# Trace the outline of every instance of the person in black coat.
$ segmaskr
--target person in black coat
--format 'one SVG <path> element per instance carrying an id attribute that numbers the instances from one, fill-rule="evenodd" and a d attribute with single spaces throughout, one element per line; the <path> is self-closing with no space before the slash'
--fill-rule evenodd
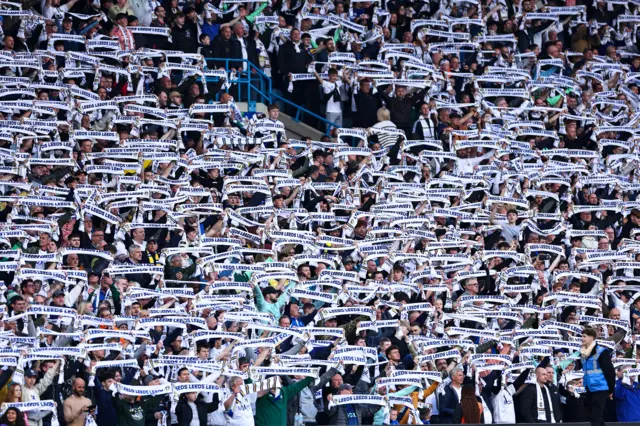
<path id="1" fill-rule="evenodd" d="M 198 419 L 200 426 L 207 426 L 207 414 L 213 412 L 219 408 L 219 396 L 215 392 L 211 403 L 207 403 L 198 398 L 198 393 L 196 392 L 182 394 L 179 402 L 177 403 L 175 411 L 178 421 L 178 426 L 190 426 L 194 416 L 193 408 L 196 408 Z"/>
<path id="2" fill-rule="evenodd" d="M 175 17 L 175 23 L 171 31 L 171 36 L 173 43 L 173 50 L 180 50 L 186 53 L 196 53 L 198 45 L 197 36 L 197 31 L 194 31 L 191 25 L 187 25 L 185 22 L 185 17 L 183 13 L 178 13 Z"/>
<path id="3" fill-rule="evenodd" d="M 200 43 L 198 47 L 198 53 L 202 55 L 205 59 L 208 58 L 213 58 L 213 50 L 211 45 L 211 41 L 209 35 L 202 33 L 199 37 L 199 41 Z M 206 61 L 208 69 L 215 69 L 215 63 L 212 61 Z"/>
<path id="4" fill-rule="evenodd" d="M 239 50 L 241 59 L 245 57 L 243 51 L 246 51 L 246 59 L 253 65 L 259 68 L 259 58 L 254 35 L 253 33 L 247 37 L 245 33 L 245 27 L 240 21 L 233 25 L 233 31 L 232 40 L 235 40 L 236 46 Z M 246 65 L 246 70 L 249 71 L 249 65 Z M 244 64 L 239 68 L 243 68 Z"/>
<path id="5" fill-rule="evenodd" d="M 559 423 L 562 419 L 562 408 L 557 390 L 552 390 L 548 385 L 550 378 L 547 372 L 545 363 L 543 362 L 535 369 L 536 383 L 530 384 L 523 390 L 519 399 L 519 407 L 517 407 L 520 414 L 520 421 L 527 423 L 550 423 L 550 416 L 553 416 L 555 423 Z M 543 396 L 543 401 L 538 401 L 538 386 Z"/>
<path id="6" fill-rule="evenodd" d="M 232 29 L 228 26 L 220 28 L 220 32 L 212 43 L 213 58 L 241 59 L 242 55 L 239 44 L 237 40 L 232 39 Z M 237 69 L 242 66 L 241 62 L 233 61 L 228 61 L 229 69 Z M 226 64 L 224 61 L 214 61 L 216 69 L 225 68 Z"/>
<path id="7" fill-rule="evenodd" d="M 451 383 L 444 388 L 444 394 L 438 394 L 439 402 L 439 419 L 441 424 L 449 424 L 454 423 L 454 416 L 456 412 L 460 410 L 460 399 L 458 395 L 460 391 L 465 377 L 462 369 L 458 368 L 454 368 L 450 373 Z"/>
<path id="8" fill-rule="evenodd" d="M 581 394 L 577 398 L 573 391 L 573 388 L 578 386 L 576 379 L 575 381 L 569 382 L 566 387 L 560 385 L 559 392 L 561 396 L 565 397 L 565 403 L 563 413 L 563 421 L 568 422 L 586 422 L 585 399 Z"/>
<path id="9" fill-rule="evenodd" d="M 284 88 L 287 90 L 289 83 L 289 74 L 306 73 L 309 65 L 314 59 L 309 51 L 310 47 L 310 39 L 306 33 L 304 39 L 302 39 L 300 31 L 294 28 L 290 34 L 290 40 L 283 44 L 280 48 L 278 58 L 278 64 L 280 72 L 283 77 Z M 317 83 L 312 80 L 301 80 L 293 83 L 293 102 L 304 106 L 314 87 L 317 87 Z"/>
<path id="10" fill-rule="evenodd" d="M 377 94 L 373 94 L 371 90 L 371 83 L 369 79 L 364 79 L 359 82 L 359 90 L 354 96 L 354 100 L 356 107 L 356 113 L 354 116 L 354 127 L 370 128 L 377 123 L 377 111 L 382 105 L 381 99 Z"/>
<path id="11" fill-rule="evenodd" d="M 428 88 L 425 88 L 406 96 L 406 88 L 403 86 L 396 86 L 394 95 L 393 97 L 389 96 L 392 86 L 388 86 L 384 91 L 380 90 L 378 93 L 391 113 L 391 120 L 399 129 L 404 130 L 406 135 L 410 135 L 412 128 L 411 114 L 413 108 L 416 103 L 422 100 L 427 93 Z"/>

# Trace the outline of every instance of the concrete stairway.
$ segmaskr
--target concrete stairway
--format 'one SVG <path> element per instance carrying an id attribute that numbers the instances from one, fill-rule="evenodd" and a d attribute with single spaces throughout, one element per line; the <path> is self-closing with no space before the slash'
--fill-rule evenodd
<path id="1" fill-rule="evenodd" d="M 294 121 L 292 117 L 280 112 L 279 119 L 285 126 L 287 137 L 289 139 L 302 139 L 309 136 L 312 140 L 319 141 L 323 134 L 319 130 L 301 122 Z M 256 111 L 262 113 L 267 113 L 267 105 L 260 103 L 256 103 Z M 248 104 L 245 102 L 239 102 L 237 105 L 241 112 L 246 112 L 248 109 Z"/>

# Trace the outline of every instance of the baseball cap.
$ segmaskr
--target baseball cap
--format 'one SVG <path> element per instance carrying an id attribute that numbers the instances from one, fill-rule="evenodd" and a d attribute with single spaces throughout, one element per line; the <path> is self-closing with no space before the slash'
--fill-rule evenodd
<path id="1" fill-rule="evenodd" d="M 263 294 L 266 295 L 271 294 L 275 294 L 279 292 L 273 287 L 271 286 L 268 286 L 263 290 Z"/>
<path id="2" fill-rule="evenodd" d="M 63 297 L 65 294 L 63 290 L 58 290 L 53 293 L 52 297 L 54 297 L 54 298 L 62 295 Z"/>
<path id="3" fill-rule="evenodd" d="M 338 389 L 339 391 L 346 390 L 351 390 L 353 389 L 352 385 L 344 383 L 345 384 L 340 385 Z"/>
<path id="4" fill-rule="evenodd" d="M 143 383 L 144 385 L 148 386 L 152 381 L 157 379 L 157 377 L 151 374 L 149 374 L 144 378 Z"/>
<path id="5" fill-rule="evenodd" d="M 32 369 L 27 369 L 26 371 L 25 369 L 24 376 L 27 377 L 35 377 L 37 376 L 36 372 Z"/>

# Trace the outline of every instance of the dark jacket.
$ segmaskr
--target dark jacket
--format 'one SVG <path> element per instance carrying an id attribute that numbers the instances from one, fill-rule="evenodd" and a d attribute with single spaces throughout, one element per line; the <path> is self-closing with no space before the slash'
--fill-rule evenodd
<path id="1" fill-rule="evenodd" d="M 123 273 L 129 281 L 134 281 L 139 283 L 141 287 L 145 288 L 149 288 L 152 281 L 152 275 L 144 273 Z M 125 264 L 129 264 L 133 266 L 144 266 L 144 263 L 142 262 L 138 264 L 132 262 L 130 258 L 126 258 Z M 115 294 L 114 296 L 114 302 L 115 300 Z"/>
<path id="2" fill-rule="evenodd" d="M 373 416 L 381 407 L 376 405 L 364 404 L 359 405 L 355 404 L 349 404 L 345 405 L 337 405 L 328 410 L 329 424 L 338 426 L 347 425 L 348 407 L 352 408 L 358 420 L 358 424 L 362 424 L 364 418 Z"/>
<path id="3" fill-rule="evenodd" d="M 360 91 L 354 95 L 355 104 L 357 113 L 354 116 L 354 127 L 360 127 L 365 128 L 372 127 L 377 121 L 377 112 L 381 105 L 381 99 L 376 95 L 374 95 L 370 92 L 366 94 Z"/>
<path id="4" fill-rule="evenodd" d="M 256 67 L 260 69 L 259 62 L 259 58 L 256 44 L 254 38 L 244 37 L 243 39 L 247 53 L 247 58 L 250 63 Z M 241 59 L 242 57 L 242 47 L 241 43 L 237 37 L 233 34 L 232 39 L 236 41 L 236 46 L 238 49 Z"/>
<path id="5" fill-rule="evenodd" d="M 181 28 L 176 25 L 172 30 L 171 35 L 173 43 L 173 49 L 182 51 L 186 53 L 196 53 L 198 45 L 197 36 L 197 32 L 194 32 L 192 28 L 186 24 Z"/>
<path id="6" fill-rule="evenodd" d="M 220 34 L 212 43 L 212 49 L 213 57 L 215 58 L 242 59 L 242 53 L 239 44 L 239 42 L 232 37 L 226 41 Z M 228 61 L 228 68 L 237 68 L 241 67 L 241 62 L 235 61 Z M 214 61 L 215 65 L 215 68 L 226 68 L 226 65 L 224 61 Z"/>
<path id="7" fill-rule="evenodd" d="M 304 49 L 301 42 L 299 47 L 300 53 L 296 52 L 294 45 L 291 41 L 288 41 L 280 47 L 278 58 L 278 63 L 280 71 L 286 82 L 288 82 L 288 73 L 306 73 L 308 65 L 313 61 L 313 59 L 310 53 Z"/>
<path id="8" fill-rule="evenodd" d="M 585 396 L 583 395 L 577 399 L 572 392 L 567 391 L 562 385 L 559 390 L 561 396 L 565 397 L 565 400 L 563 414 L 563 421 L 568 422 L 586 422 L 585 400 Z"/>
<path id="9" fill-rule="evenodd" d="M 117 414 L 118 424 L 120 426 L 145 426 L 149 422 L 156 412 L 162 411 L 160 404 L 164 396 L 160 395 L 140 400 L 136 400 L 132 403 L 120 398 L 120 393 L 111 398 Z M 114 424 L 113 419 L 112 420 L 109 424 Z M 100 413 L 99 417 L 103 415 Z"/>
<path id="10" fill-rule="evenodd" d="M 535 384 L 529 384 L 522 392 L 519 401 L 519 410 L 521 417 L 521 421 L 527 423 L 537 423 L 538 414 L 537 405 L 537 392 Z M 547 385 L 547 391 L 550 397 L 553 408 L 553 413 L 556 423 L 560 422 L 562 419 L 562 408 L 557 390 L 552 390 Z"/>
<path id="11" fill-rule="evenodd" d="M 445 424 L 449 424 L 453 423 L 454 413 L 459 410 L 460 402 L 457 394 L 455 390 L 449 385 L 444 388 L 444 394 L 438 394 L 439 402 L 439 418 L 441 423 Z"/>
<path id="12" fill-rule="evenodd" d="M 117 413 L 115 405 L 112 402 L 112 396 L 110 391 L 103 389 L 100 381 L 96 376 L 95 383 L 95 388 L 94 395 L 99 414 L 96 418 L 97 426 L 109 426 L 111 419 L 117 418 Z"/>
<path id="13" fill-rule="evenodd" d="M 289 399 L 287 409 L 287 424 L 294 424 L 295 416 L 299 411 L 300 393 L 297 393 Z M 323 389 L 324 387 L 338 371 L 334 368 L 329 368 L 320 378 L 318 384 L 316 384 L 313 382 L 306 386 L 311 390 L 311 391 L 315 396 L 315 392 L 320 389 Z"/>
<path id="14" fill-rule="evenodd" d="M 207 403 L 200 399 L 196 400 L 195 403 L 197 409 L 200 426 L 207 426 L 207 414 L 217 410 L 219 406 L 219 397 L 217 393 L 214 393 L 213 399 L 211 403 Z M 181 399 L 176 406 L 175 414 L 176 414 L 178 421 L 178 426 L 189 426 L 193 418 L 193 414 L 192 409 L 185 399 Z"/>
<path id="15" fill-rule="evenodd" d="M 412 121 L 411 120 L 411 114 L 414 104 L 424 97 L 427 92 L 427 88 L 406 96 L 401 99 L 395 97 L 391 97 L 382 91 L 378 92 L 380 96 L 386 104 L 388 109 L 390 110 L 391 120 L 398 128 L 411 128 Z"/>

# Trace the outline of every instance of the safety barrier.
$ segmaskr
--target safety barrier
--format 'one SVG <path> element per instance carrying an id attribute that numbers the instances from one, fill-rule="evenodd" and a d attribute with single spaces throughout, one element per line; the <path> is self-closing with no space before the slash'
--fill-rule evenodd
<path id="1" fill-rule="evenodd" d="M 235 78 L 229 80 L 229 83 L 236 84 L 238 101 L 246 101 L 248 104 L 248 113 L 256 113 L 256 104 L 259 102 L 267 105 L 279 102 L 287 105 L 296 111 L 292 118 L 296 122 L 302 121 L 305 116 L 309 116 L 321 122 L 324 126 L 323 132 L 328 135 L 331 129 L 337 127 L 336 124 L 313 112 L 292 102 L 284 97 L 275 93 L 272 89 L 272 79 L 261 70 L 249 61 L 245 59 L 213 58 L 204 58 L 208 62 L 216 62 L 225 64 L 224 68 L 228 72 L 235 70 Z M 242 69 L 239 70 L 230 66 L 230 63 L 242 63 Z"/>

